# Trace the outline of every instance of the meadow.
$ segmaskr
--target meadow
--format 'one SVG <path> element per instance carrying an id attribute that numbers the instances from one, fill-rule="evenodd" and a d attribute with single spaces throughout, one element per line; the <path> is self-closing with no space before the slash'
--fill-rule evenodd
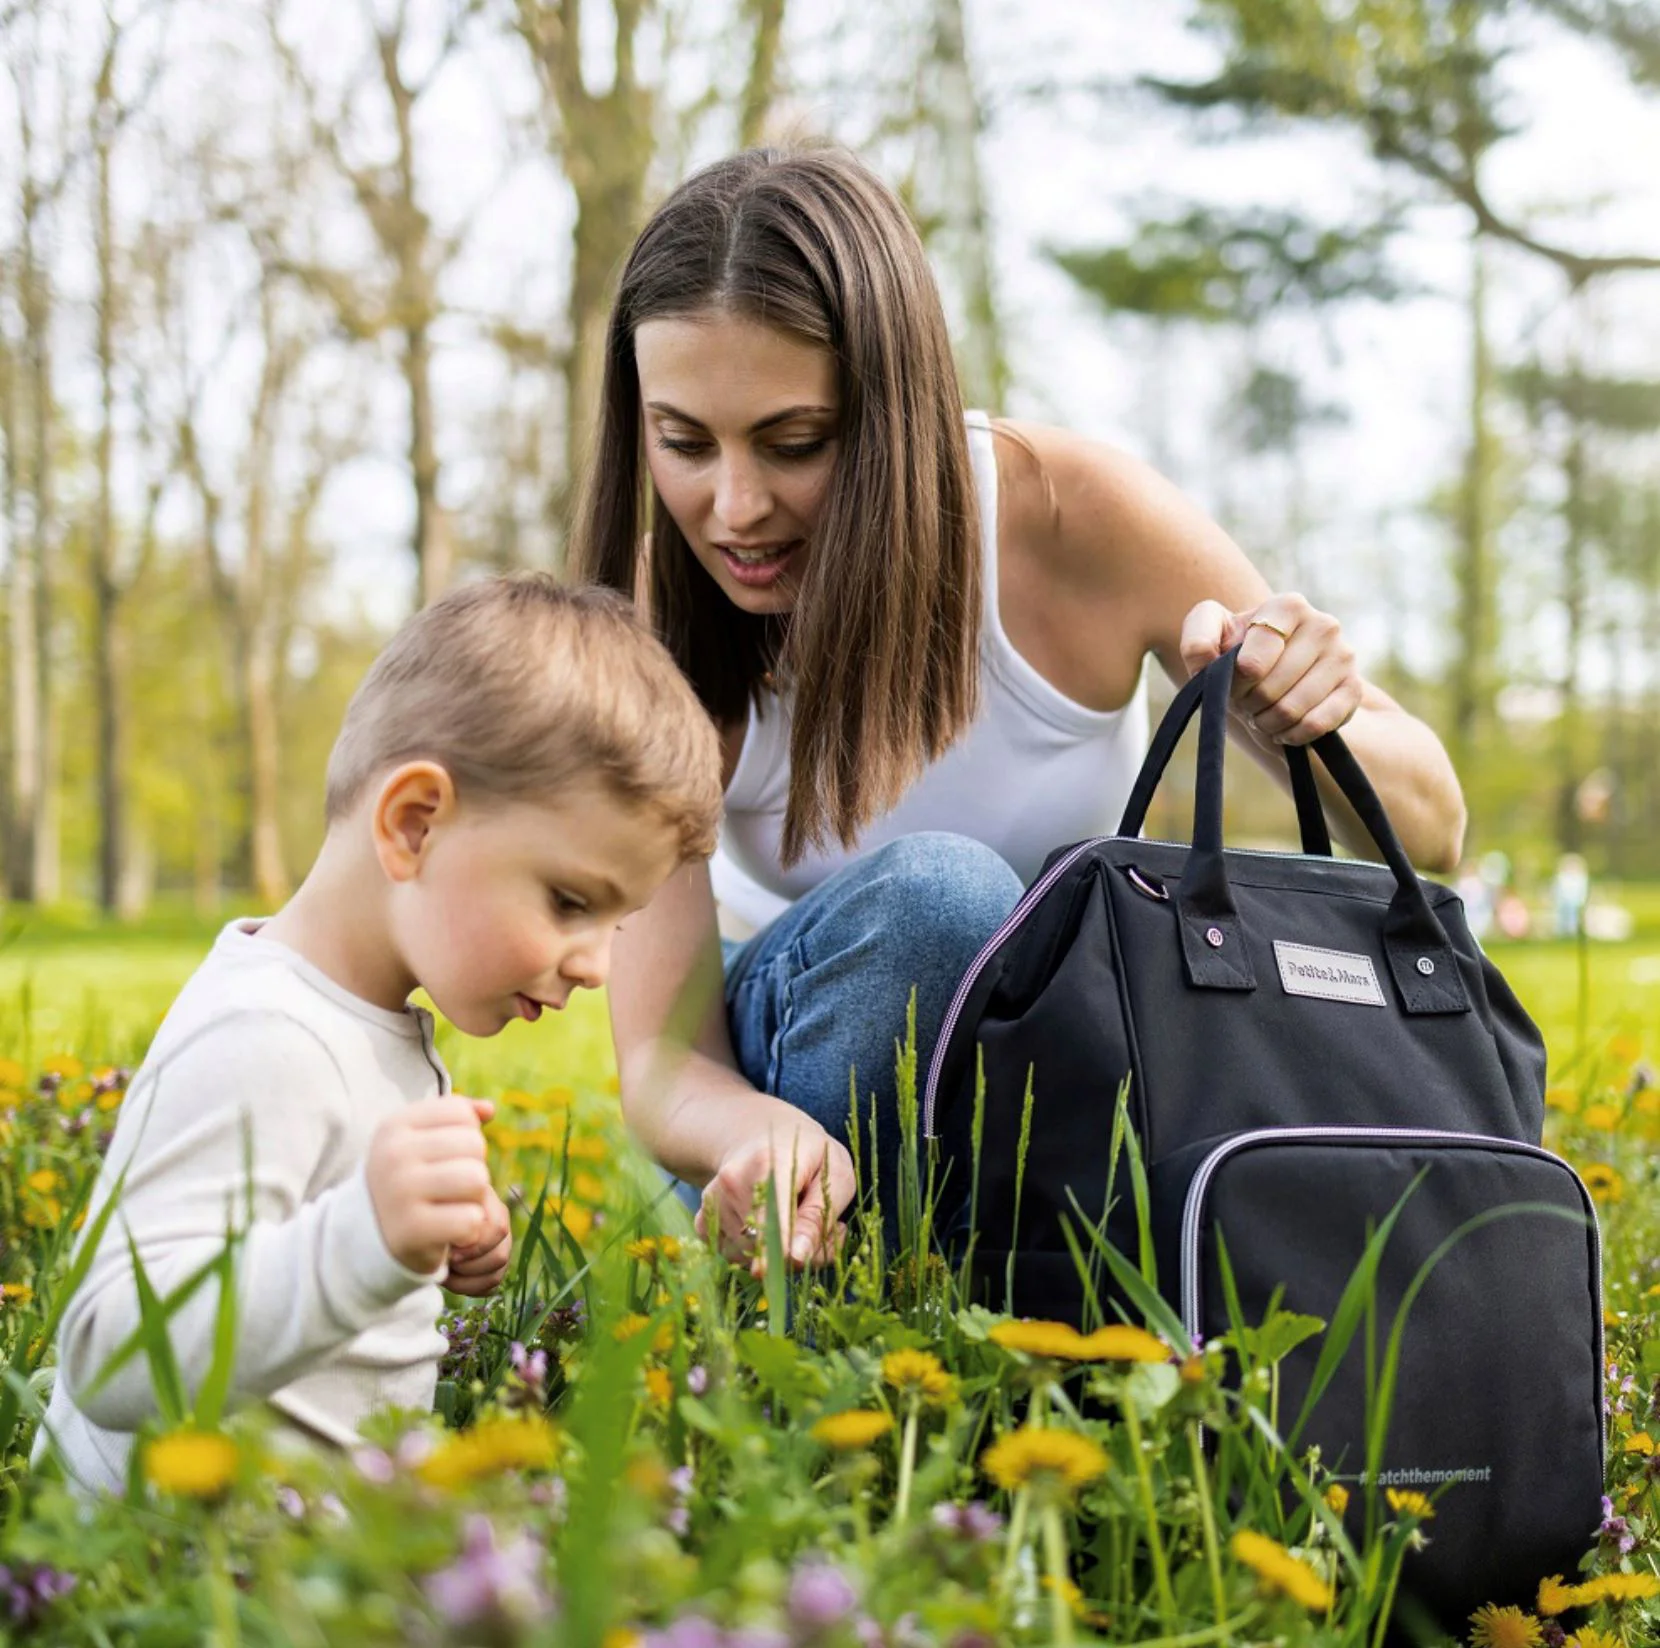
<path id="1" fill-rule="evenodd" d="M 50 1370 L 51 1329 L 76 1278 L 69 1252 L 129 1071 L 170 997 L 210 944 L 215 926 L 180 913 L 125 931 L 65 916 L 7 928 L 0 952 L 0 1113 L 9 1159 L 0 1183 L 0 1431 L 5 1440 L 0 1640 L 73 1644 L 541 1644 L 593 1648 L 914 1648 L 1080 1642 L 1382 1646 L 1400 1573 L 1458 1501 L 1389 1490 L 1361 1524 L 1343 1517 L 1345 1491 L 1265 1441 L 1267 1377 L 1239 1379 L 1224 1340 L 1195 1350 L 1157 1320 L 1082 1333 L 963 1305 L 941 1260 L 854 1242 L 831 1272 L 788 1279 L 778 1263 L 760 1281 L 714 1260 L 623 1136 L 602 1000 L 579 996 L 567 1013 L 481 1043 L 440 1035 L 459 1090 L 499 1101 L 489 1132 L 496 1183 L 516 1210 L 514 1272 L 488 1305 L 453 1300 L 437 1415 L 390 1414 L 350 1458 L 285 1448 L 257 1411 L 223 1412 L 231 1320 L 216 1372 L 193 1398 L 169 1373 L 161 1299 L 130 1354 L 150 1358 L 160 1408 L 125 1497 L 90 1509 L 24 1460 Z M 1493 954 L 1545 1031 L 1552 1055 L 1548 1142 L 1576 1164 L 1597 1197 L 1606 1245 L 1609 1496 L 1578 1573 L 1539 1577 L 1531 1606 L 1493 1605 L 1470 1621 L 1474 1648 L 1606 1648 L 1659 1641 L 1660 1269 L 1654 1152 L 1660 1140 L 1660 1087 L 1646 1058 L 1660 1052 L 1660 896 L 1624 893 L 1639 922 L 1628 943 L 1495 945 Z"/>

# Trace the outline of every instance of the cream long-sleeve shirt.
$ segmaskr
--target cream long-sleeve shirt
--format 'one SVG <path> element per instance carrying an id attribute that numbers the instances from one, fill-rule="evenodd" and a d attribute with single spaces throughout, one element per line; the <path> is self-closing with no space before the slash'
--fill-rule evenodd
<path id="1" fill-rule="evenodd" d="M 430 1407 L 445 1342 L 436 1325 L 442 1301 L 437 1276 L 409 1271 L 387 1249 L 369 1194 L 364 1164 L 376 1126 L 412 1101 L 450 1092 L 449 1077 L 433 1047 L 430 1016 L 417 1007 L 394 1013 L 357 998 L 285 946 L 258 936 L 256 921 L 229 925 L 171 1008 L 129 1090 L 88 1214 L 89 1229 L 124 1169 L 120 1200 L 88 1273 L 59 1324 L 58 1375 L 35 1455 L 52 1436 L 73 1481 L 117 1491 L 125 1484 L 133 1432 L 156 1412 L 148 1361 L 140 1352 L 102 1388 L 91 1389 L 101 1368 L 141 1321 L 127 1237 L 130 1231 L 152 1286 L 163 1297 L 222 1249 L 229 1227 L 246 1231 L 237 1260 L 237 1345 L 232 1396 L 265 1399 L 304 1431 L 349 1446 L 362 1419 L 376 1406 Z M 211 1363 L 219 1287 L 210 1279 L 170 1321 L 173 1352 L 189 1392 L 198 1389 Z"/>

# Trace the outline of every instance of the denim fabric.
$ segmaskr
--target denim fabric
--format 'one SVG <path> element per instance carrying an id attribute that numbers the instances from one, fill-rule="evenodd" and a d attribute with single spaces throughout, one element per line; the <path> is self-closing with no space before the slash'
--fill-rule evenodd
<path id="1" fill-rule="evenodd" d="M 892 1238 L 899 1143 L 895 1065 L 911 991 L 917 990 L 918 1101 L 941 1022 L 962 974 L 1023 893 L 1020 879 L 1004 860 L 981 843 L 950 833 L 925 831 L 885 845 L 837 872 L 750 940 L 723 946 L 728 1023 L 739 1069 L 752 1085 L 805 1111 L 845 1144 L 848 1140 L 851 1071 L 858 1082 L 863 1183 L 871 1184 L 870 1117 L 874 1094 L 877 1138 L 875 1178 Z"/>

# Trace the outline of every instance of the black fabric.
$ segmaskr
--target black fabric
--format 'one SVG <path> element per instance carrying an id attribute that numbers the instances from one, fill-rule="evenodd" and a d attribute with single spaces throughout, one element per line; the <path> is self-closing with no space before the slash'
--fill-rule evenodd
<path id="1" fill-rule="evenodd" d="M 1405 1591 L 1452 1629 L 1484 1602 L 1531 1607 L 1537 1581 L 1552 1572 L 1573 1575 L 1598 1526 L 1603 1475 L 1599 1259 L 1594 1214 L 1582 1184 L 1565 1164 L 1541 1151 L 1503 1142 L 1296 1137 L 1276 1130 L 1250 1138 L 1229 1151 L 1202 1187 L 1192 1181 L 1202 1149 L 1165 1164 L 1154 1202 L 1164 1214 L 1183 1208 L 1195 1238 L 1183 1253 L 1175 1220 L 1161 1220 L 1161 1275 L 1197 1283 L 1197 1328 L 1208 1340 L 1231 1326 L 1219 1257 L 1224 1241 L 1245 1322 L 1258 1323 L 1281 1287 L 1283 1308 L 1330 1321 L 1372 1234 L 1402 1205 L 1379 1263 L 1376 1361 L 1379 1372 L 1394 1318 L 1422 1268 L 1450 1241 L 1409 1308 L 1378 1486 L 1419 1491 L 1437 1503 L 1425 1550 L 1408 1554 Z M 1367 1376 L 1364 1328 L 1355 1339 L 1296 1442 L 1297 1452 L 1317 1444 L 1323 1464 L 1351 1488 L 1346 1523 L 1357 1540 L 1365 1529 Z M 1287 1438 L 1302 1408 L 1321 1345 L 1307 1340 L 1280 1363 L 1279 1414 Z"/>
<path id="2" fill-rule="evenodd" d="M 1594 1223 L 1583 1189 L 1565 1163 L 1533 1153 L 1542 1131 L 1545 1066 L 1542 1038 L 1472 936 L 1455 893 L 1415 876 L 1372 787 L 1336 733 L 1311 746 L 1377 843 L 1382 864 L 1333 860 L 1307 815 L 1314 789 L 1305 769 L 1295 784 L 1304 855 L 1229 851 L 1222 843 L 1222 770 L 1232 653 L 1181 688 L 1152 742 L 1117 835 L 1059 850 L 963 981 L 943 1028 L 923 1098 L 923 1119 L 945 1172 L 941 1227 L 961 1254 L 967 1235 L 977 1072 L 985 1079 L 972 1276 L 979 1296 L 1024 1315 L 1080 1320 L 1085 1296 L 1062 1229 L 1103 1217 L 1117 1090 L 1128 1077 L 1130 1118 L 1150 1170 L 1163 1292 L 1179 1304 L 1179 1256 L 1172 1247 L 1193 1169 L 1218 1142 L 1254 1130 L 1351 1127 L 1474 1135 L 1465 1151 L 1444 1141 L 1398 1228 L 1377 1295 L 1388 1322 L 1423 1256 L 1472 1215 L 1518 1200 L 1550 1200 L 1579 1221 L 1501 1221 L 1456 1246 L 1413 1311 L 1389 1458 L 1434 1460 L 1479 1441 L 1495 1472 L 1492 1496 L 1461 1482 L 1487 1558 L 1438 1518 L 1426 1585 L 1407 1590 L 1450 1624 L 1460 1563 L 1487 1588 L 1475 1601 L 1517 1597 L 1547 1572 L 1569 1572 L 1594 1530 L 1601 1487 L 1600 1314 Z M 1424 1161 L 1387 1144 L 1299 1149 L 1289 1139 L 1230 1158 L 1211 1186 L 1203 1218 L 1226 1229 L 1230 1256 L 1248 1280 L 1247 1319 L 1283 1284 L 1293 1307 L 1327 1319 L 1365 1241 Z M 1192 845 L 1139 840 L 1148 805 L 1184 727 L 1198 713 L 1200 748 Z M 1106 1234 L 1132 1258 L 1139 1242 L 1127 1170 L 1121 1162 Z M 1335 1442 L 1355 1432 L 1349 1366 L 1320 1410 Z M 1029 1083 L 1032 1115 L 1022 1169 L 1019 1144 Z"/>

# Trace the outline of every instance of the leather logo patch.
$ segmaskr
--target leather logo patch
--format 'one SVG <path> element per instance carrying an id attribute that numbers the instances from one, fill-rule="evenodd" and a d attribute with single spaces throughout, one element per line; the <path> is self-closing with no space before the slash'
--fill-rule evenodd
<path id="1" fill-rule="evenodd" d="M 1329 1000 L 1382 1007 L 1386 1005 L 1371 958 L 1364 954 L 1345 952 L 1275 940 L 1274 948 L 1283 987 L 1287 993 Z"/>

